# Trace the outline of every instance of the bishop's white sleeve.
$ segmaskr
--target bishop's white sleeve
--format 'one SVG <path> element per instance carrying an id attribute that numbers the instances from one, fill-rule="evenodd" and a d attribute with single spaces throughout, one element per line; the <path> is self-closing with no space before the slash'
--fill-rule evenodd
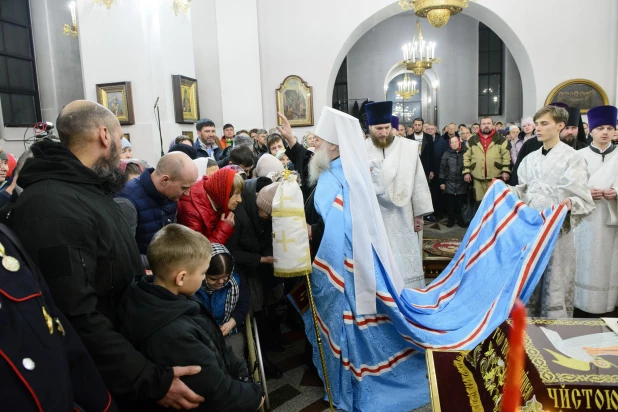
<path id="1" fill-rule="evenodd" d="M 429 215 L 434 212 L 432 204 L 432 200 L 428 184 L 420 158 L 416 163 L 416 167 L 412 197 L 413 216 L 424 216 Z"/>

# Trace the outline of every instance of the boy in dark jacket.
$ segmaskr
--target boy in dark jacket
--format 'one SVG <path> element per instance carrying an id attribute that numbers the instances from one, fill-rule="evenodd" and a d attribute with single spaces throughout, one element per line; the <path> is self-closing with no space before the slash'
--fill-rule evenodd
<path id="1" fill-rule="evenodd" d="M 446 202 L 448 218 L 447 227 L 452 227 L 457 219 L 458 226 L 467 227 L 464 223 L 462 213 L 462 207 L 467 195 L 468 189 L 468 185 L 465 181 L 462 173 L 463 169 L 463 154 L 465 151 L 458 136 L 450 137 L 450 147 L 444 154 L 441 161 L 439 176 L 440 189 L 444 191 Z"/>
<path id="2" fill-rule="evenodd" d="M 236 356 L 228 346 L 214 317 L 195 297 L 194 293 L 201 287 L 210 263 L 212 248 L 207 238 L 193 230 L 177 224 L 170 224 L 159 231 L 154 237 L 148 249 L 147 257 L 153 272 L 153 276 L 138 276 L 128 289 L 122 300 L 119 319 L 121 332 L 137 349 L 154 362 L 161 365 L 198 365 L 202 368 L 198 374 L 181 378 L 185 384 L 206 399 L 196 410 L 211 411 L 256 411 L 263 403 L 263 394 L 260 386 L 248 381 L 249 374 L 245 362 Z M 152 405 L 153 410 L 164 410 L 156 405 Z"/>

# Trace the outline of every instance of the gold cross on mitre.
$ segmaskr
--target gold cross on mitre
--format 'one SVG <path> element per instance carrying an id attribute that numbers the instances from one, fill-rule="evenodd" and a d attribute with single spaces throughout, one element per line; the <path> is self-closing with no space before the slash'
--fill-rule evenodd
<path id="1" fill-rule="evenodd" d="M 282 231 L 282 238 L 281 240 L 277 239 L 276 242 L 279 244 L 283 244 L 283 251 L 285 252 L 289 251 L 287 249 L 287 244 L 290 243 L 296 243 L 295 239 L 287 239 L 285 231 L 286 230 Z"/>

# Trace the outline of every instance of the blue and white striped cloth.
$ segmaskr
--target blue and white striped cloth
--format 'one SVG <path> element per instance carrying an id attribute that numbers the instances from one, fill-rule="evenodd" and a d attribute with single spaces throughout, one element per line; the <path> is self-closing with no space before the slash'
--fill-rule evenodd
<path id="1" fill-rule="evenodd" d="M 458 350 L 472 348 L 487 336 L 505 320 L 514 302 L 518 297 L 526 303 L 540 279 L 547 264 L 567 211 L 565 207 L 556 206 L 540 213 L 528 207 L 509 191 L 504 183 L 497 181 L 490 187 L 452 262 L 434 282 L 424 289 L 406 289 L 398 296 L 376 253 L 374 257 L 377 292 L 377 314 L 360 316 L 355 313 L 354 266 L 348 187 L 340 165 L 321 175 L 315 196 L 316 208 L 325 221 L 325 233 L 313 265 L 311 280 L 333 399 L 336 407 L 346 411 L 409 411 L 429 402 L 424 349 L 433 348 Z M 318 371 L 322 372 L 312 317 L 310 309 L 303 316 L 308 336 L 313 345 L 313 358 Z"/>

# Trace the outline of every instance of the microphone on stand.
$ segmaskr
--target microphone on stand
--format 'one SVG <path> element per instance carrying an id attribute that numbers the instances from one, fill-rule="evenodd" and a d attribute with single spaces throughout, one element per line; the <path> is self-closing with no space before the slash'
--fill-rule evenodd
<path id="1" fill-rule="evenodd" d="M 154 105 L 155 114 L 160 136 L 161 152 L 161 158 L 164 154 L 162 135 L 161 127 L 160 114 L 158 103 L 160 97 L 157 97 L 157 98 Z"/>

